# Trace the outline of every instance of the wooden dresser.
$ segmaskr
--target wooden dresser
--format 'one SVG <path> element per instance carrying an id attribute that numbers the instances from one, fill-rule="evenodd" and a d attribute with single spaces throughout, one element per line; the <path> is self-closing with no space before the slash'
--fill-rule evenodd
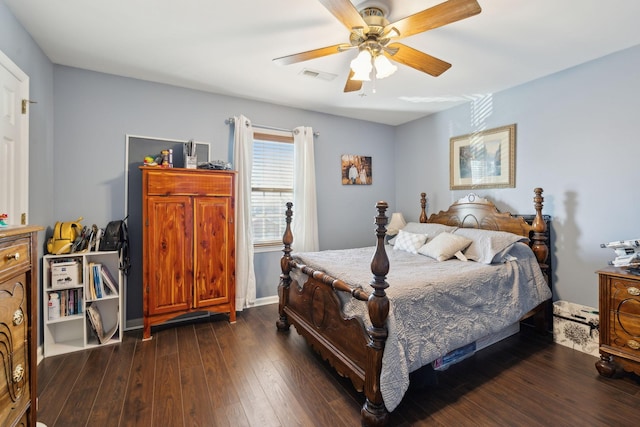
<path id="1" fill-rule="evenodd" d="M 599 277 L 600 346 L 600 359 L 596 364 L 596 368 L 601 375 L 611 377 L 620 372 L 620 369 L 640 375 L 640 276 L 630 274 L 621 268 L 610 267 L 597 271 Z"/>
<path id="2" fill-rule="evenodd" d="M 143 339 L 149 339 L 151 326 L 189 312 L 206 311 L 229 314 L 229 320 L 235 323 L 235 235 L 234 210 L 235 172 L 176 168 L 158 168 L 142 167 L 143 217 Z"/>
<path id="3" fill-rule="evenodd" d="M 0 227 L 0 353 L 2 364 L 0 371 L 0 426 L 36 426 L 36 379 L 37 361 L 36 357 L 37 339 L 37 264 L 37 232 L 43 228 L 34 226 Z"/>

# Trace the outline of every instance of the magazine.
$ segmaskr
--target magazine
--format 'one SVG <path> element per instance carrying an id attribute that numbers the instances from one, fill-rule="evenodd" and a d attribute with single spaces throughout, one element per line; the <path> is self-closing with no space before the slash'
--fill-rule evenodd
<path id="1" fill-rule="evenodd" d="M 87 317 L 93 331 L 101 344 L 103 344 L 110 340 L 115 334 L 118 329 L 119 325 L 119 316 L 116 316 L 116 321 L 114 327 L 107 331 L 104 330 L 103 325 L 102 318 L 99 310 L 96 304 L 91 304 L 87 309 Z"/>

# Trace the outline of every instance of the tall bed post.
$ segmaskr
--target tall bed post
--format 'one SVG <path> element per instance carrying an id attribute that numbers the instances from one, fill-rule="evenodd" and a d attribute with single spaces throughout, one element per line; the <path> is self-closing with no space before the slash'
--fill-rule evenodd
<path id="1" fill-rule="evenodd" d="M 289 293 L 289 288 L 291 281 L 290 274 L 291 268 L 289 262 L 291 259 L 291 245 L 293 241 L 293 235 L 291 230 L 292 210 L 293 203 L 287 201 L 286 218 L 286 228 L 283 237 L 283 245 L 284 243 L 283 256 L 281 259 L 281 271 L 280 280 L 278 288 L 279 298 L 279 318 L 276 323 L 278 330 L 285 331 L 289 329 L 290 325 L 286 314 L 284 310 L 288 303 Z"/>
<path id="2" fill-rule="evenodd" d="M 548 273 L 549 267 L 547 263 L 549 252 L 549 248 L 546 235 L 547 225 L 543 218 L 542 213 L 543 203 L 544 199 L 542 195 L 543 189 L 541 188 L 535 188 L 534 207 L 536 212 L 535 217 L 532 223 L 532 228 L 533 232 L 532 239 L 532 243 L 531 247 L 534 253 L 547 282 L 549 283 Z"/>
<path id="3" fill-rule="evenodd" d="M 389 311 L 389 301 L 385 291 L 388 286 L 386 279 L 389 269 L 389 260 L 385 248 L 384 240 L 386 233 L 387 217 L 385 213 L 388 207 L 386 202 L 381 201 L 376 204 L 378 214 L 375 219 L 377 240 L 376 249 L 371 264 L 371 270 L 374 277 L 370 284 L 375 290 L 369 297 L 367 305 L 372 326 L 367 329 L 370 339 L 368 346 L 365 374 L 365 385 L 364 389 L 366 400 L 361 411 L 361 421 L 363 426 L 369 427 L 386 425 L 389 414 L 385 407 L 380 390 L 380 378 L 382 366 L 382 360 L 385 344 L 388 334 L 386 323 Z"/>
<path id="4" fill-rule="evenodd" d="M 534 188 L 534 207 L 536 212 L 531 227 L 532 231 L 531 246 L 533 252 L 539 265 L 547 284 L 550 285 L 549 270 L 549 265 L 547 262 L 549 255 L 549 248 L 546 235 L 547 227 L 542 214 L 543 203 L 544 199 L 542 195 L 544 189 L 540 188 Z M 534 319 L 536 329 L 541 333 L 545 333 L 552 328 L 552 309 L 551 302 L 540 304 L 544 309 L 537 310 Z"/>
<path id="5" fill-rule="evenodd" d="M 421 210 L 419 218 L 419 222 L 422 223 L 426 223 L 427 221 L 426 206 L 427 199 L 426 201 L 426 193 L 422 191 L 420 200 Z"/>

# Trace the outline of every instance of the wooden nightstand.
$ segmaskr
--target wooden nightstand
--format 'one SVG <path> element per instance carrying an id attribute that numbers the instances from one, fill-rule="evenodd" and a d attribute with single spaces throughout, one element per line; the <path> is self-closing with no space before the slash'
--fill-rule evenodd
<path id="1" fill-rule="evenodd" d="M 598 271 L 599 279 L 600 346 L 600 359 L 596 364 L 596 368 L 601 375 L 611 377 L 622 369 L 640 375 L 640 276 L 631 274 L 620 268 L 609 267 Z"/>

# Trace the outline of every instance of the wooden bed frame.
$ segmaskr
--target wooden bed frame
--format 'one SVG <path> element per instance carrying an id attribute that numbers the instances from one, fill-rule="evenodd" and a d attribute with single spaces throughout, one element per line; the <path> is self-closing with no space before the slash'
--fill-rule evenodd
<path id="1" fill-rule="evenodd" d="M 385 290 L 389 285 L 386 281 L 389 265 L 385 244 L 387 218 L 386 213 L 388 206 L 386 202 L 378 202 L 375 220 L 377 241 L 371 264 L 373 278 L 370 284 L 374 290 L 371 294 L 360 288 L 353 289 L 343 281 L 304 265 L 300 265 L 291 257 L 293 237 L 290 225 L 292 217 L 292 204 L 287 202 L 286 219 L 286 228 L 283 238 L 284 254 L 281 260 L 282 272 L 278 288 L 279 300 L 279 318 L 276 323 L 279 331 L 288 331 L 291 323 L 316 351 L 335 368 L 339 374 L 350 379 L 357 390 L 365 394 L 366 399 L 361 411 L 362 426 L 382 426 L 386 424 L 389 416 L 380 391 L 380 378 L 383 354 L 388 333 L 386 325 L 390 302 L 387 297 Z M 461 227 L 506 231 L 531 238 L 530 244 L 548 284 L 550 275 L 548 262 L 549 250 L 547 243 L 546 225 L 542 213 L 543 200 L 541 188 L 536 188 L 534 200 L 535 214 L 530 224 L 522 217 L 499 212 L 493 203 L 474 194 L 469 195 L 450 206 L 448 210 L 433 214 L 427 220 L 426 211 L 426 194 L 422 192 L 420 222 L 437 223 Z M 345 317 L 337 292 L 347 292 L 360 301 L 366 301 L 372 326 L 366 329 L 361 319 Z M 544 302 L 522 319 L 535 315 L 537 327 L 546 331 L 545 306 Z M 310 278 L 302 285 L 291 278 L 290 272 L 297 268 Z"/>

